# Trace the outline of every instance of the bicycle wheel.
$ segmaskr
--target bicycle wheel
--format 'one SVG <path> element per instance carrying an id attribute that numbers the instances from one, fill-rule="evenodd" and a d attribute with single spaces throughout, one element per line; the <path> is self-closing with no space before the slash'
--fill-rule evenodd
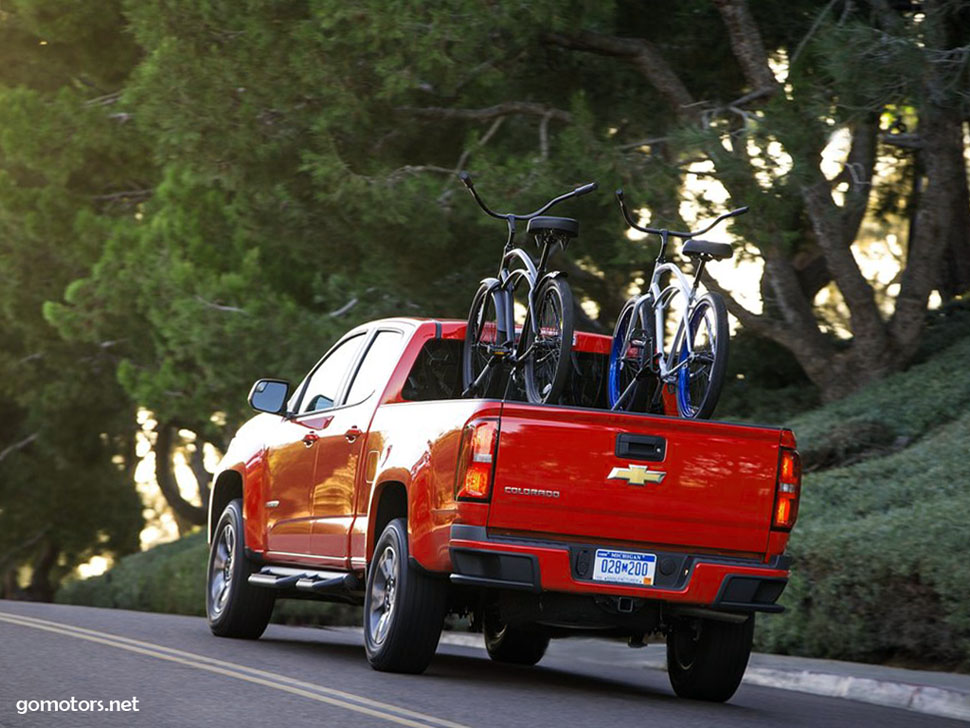
<path id="1" fill-rule="evenodd" d="M 526 339 L 518 349 L 523 351 L 532 348 L 524 364 L 524 384 L 528 400 L 533 403 L 555 402 L 563 391 L 571 362 L 570 355 L 574 330 L 573 315 L 573 298 L 571 290 L 566 282 L 554 277 L 542 284 L 535 301 L 535 310 L 538 327 L 538 333 L 534 341 L 531 324 L 527 321 L 522 334 Z"/>
<path id="2" fill-rule="evenodd" d="M 728 349 L 728 327 L 726 307 L 720 295 L 709 291 L 698 299 L 690 313 L 687 333 L 693 353 L 693 358 L 688 354 L 688 339 L 681 333 L 679 347 L 679 362 L 689 362 L 677 373 L 677 401 L 681 417 L 699 419 L 710 417 L 717 403 L 722 386 L 726 368 Z"/>
<path id="3" fill-rule="evenodd" d="M 463 350 L 462 370 L 463 376 L 463 389 L 466 390 L 478 380 L 478 386 L 471 396 L 485 396 L 495 378 L 498 367 L 493 366 L 480 382 L 479 379 L 489 362 L 495 347 L 507 343 L 500 340 L 500 330 L 493 293 L 488 285 L 483 284 L 474 297 L 470 311 Z"/>
<path id="4" fill-rule="evenodd" d="M 653 329 L 652 308 L 648 303 L 641 306 L 637 322 L 630 326 L 638 298 L 634 297 L 628 300 L 621 311 L 614 330 L 608 368 L 607 391 L 608 405 L 612 409 L 622 397 L 623 401 L 617 409 L 631 411 L 644 411 L 648 392 L 644 382 L 636 380 L 637 375 L 648 360 L 652 346 L 652 333 Z"/>

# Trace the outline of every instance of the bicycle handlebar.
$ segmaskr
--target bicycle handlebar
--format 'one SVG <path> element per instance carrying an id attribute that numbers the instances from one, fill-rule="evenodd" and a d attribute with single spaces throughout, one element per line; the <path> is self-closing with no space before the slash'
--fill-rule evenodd
<path id="1" fill-rule="evenodd" d="M 643 227 L 634 222 L 625 204 L 622 187 L 615 193 L 624 217 L 629 226 L 644 233 L 661 235 L 665 233 L 670 236 L 687 239 L 703 234 L 710 230 L 722 221 L 730 217 L 739 216 L 748 212 L 749 206 L 743 206 L 720 215 L 706 227 L 700 230 L 692 232 L 684 232 Z"/>
<path id="2" fill-rule="evenodd" d="M 532 213 L 521 215 L 510 213 L 501 214 L 495 212 L 488 207 L 477 193 L 470 175 L 465 171 L 461 171 L 458 176 L 461 181 L 467 188 L 483 211 L 490 216 L 498 219 L 518 221 L 526 221 L 542 214 L 558 203 L 570 198 L 584 195 L 599 188 L 597 182 L 591 182 L 576 188 L 569 192 L 554 198 Z"/>

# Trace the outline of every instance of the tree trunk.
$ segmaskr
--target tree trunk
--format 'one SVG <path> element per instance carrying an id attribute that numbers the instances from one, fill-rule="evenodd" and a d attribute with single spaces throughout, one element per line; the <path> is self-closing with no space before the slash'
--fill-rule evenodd
<path id="1" fill-rule="evenodd" d="M 944 302 L 970 291 L 970 193 L 967 182 L 967 173 L 964 169 L 964 174 L 954 180 L 954 187 L 951 191 L 952 195 L 952 221 L 949 227 L 949 233 L 943 259 L 938 287 Z M 961 156 L 953 161 L 963 167 L 963 149 L 953 151 Z"/>
<path id="2" fill-rule="evenodd" d="M 50 579 L 50 572 L 56 564 L 60 551 L 59 547 L 51 538 L 43 539 L 40 550 L 33 562 L 31 580 L 25 591 L 26 598 L 31 601 L 52 602 L 54 596 L 55 588 Z"/>
<path id="3" fill-rule="evenodd" d="M 17 577 L 17 567 L 10 567 L 3 572 L 2 577 L 2 583 L 0 583 L 0 598 L 12 600 L 23 599 L 23 592 L 19 584 Z"/>
<path id="4" fill-rule="evenodd" d="M 951 234 L 951 227 L 960 221 L 954 215 L 958 198 L 966 189 L 966 169 L 963 157 L 963 122 L 956 109 L 942 108 L 928 101 L 920 111 L 919 135 L 923 142 L 922 157 L 926 172 L 925 185 L 921 192 L 914 222 L 914 236 L 909 242 L 906 262 L 894 313 L 889 326 L 895 358 L 904 362 L 910 360 L 917 350 L 924 325 L 927 300 L 932 290 L 940 284 L 940 268 Z"/>
<path id="5" fill-rule="evenodd" d="M 174 474 L 172 463 L 172 459 L 176 443 L 178 426 L 171 423 L 158 423 L 155 447 L 155 474 L 160 490 L 175 514 L 177 521 L 181 518 L 184 524 L 179 524 L 180 532 L 185 524 L 199 525 L 205 525 L 207 521 L 207 509 L 203 506 L 193 504 L 183 498 Z"/>

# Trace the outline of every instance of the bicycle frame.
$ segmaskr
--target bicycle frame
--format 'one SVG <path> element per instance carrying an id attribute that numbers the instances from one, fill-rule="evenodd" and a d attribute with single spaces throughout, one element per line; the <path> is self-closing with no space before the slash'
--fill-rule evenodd
<path id="1" fill-rule="evenodd" d="M 653 309 L 646 314 L 654 316 L 654 335 L 652 345 L 652 361 L 656 362 L 660 378 L 666 382 L 672 381 L 681 368 L 688 364 L 693 354 L 693 343 L 688 335 L 685 339 L 688 356 L 678 363 L 674 363 L 678 348 L 673 345 L 668 353 L 664 351 L 666 315 L 672 301 L 679 293 L 686 303 L 672 341 L 676 343 L 686 328 L 697 293 L 699 273 L 692 284 L 683 272 L 674 264 L 664 262 L 655 266 L 649 287 L 649 293 L 638 297 L 630 322 L 631 327 L 641 320 L 644 306 Z M 664 273 L 671 273 L 674 279 L 664 288 L 660 289 L 660 281 Z"/>
<path id="2" fill-rule="evenodd" d="M 538 265 L 534 263 L 528 253 L 520 248 L 511 248 L 505 252 L 499 272 L 499 285 L 493 296 L 501 295 L 506 299 L 503 303 L 505 331 L 500 330 L 499 334 L 504 334 L 504 342 L 507 347 L 515 341 L 517 346 L 513 360 L 514 365 L 523 361 L 529 352 L 518 350 L 525 337 L 519 337 L 517 341 L 515 335 L 515 313 L 512 292 L 523 279 L 528 288 L 526 325 L 530 328 L 534 341 L 539 332 L 536 316 L 536 293 L 544 280 L 561 275 L 558 271 L 547 272 L 545 268 L 548 260 L 551 244 L 547 243 L 543 247 Z M 522 262 L 522 268 L 510 268 L 517 261 Z"/>

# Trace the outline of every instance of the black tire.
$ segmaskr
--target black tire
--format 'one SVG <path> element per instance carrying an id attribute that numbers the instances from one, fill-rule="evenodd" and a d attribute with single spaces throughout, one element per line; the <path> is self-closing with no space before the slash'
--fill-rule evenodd
<path id="1" fill-rule="evenodd" d="M 530 323 L 523 328 L 522 336 L 526 339 L 518 348 L 524 350 L 533 347 L 532 353 L 524 362 L 524 383 L 527 399 L 536 404 L 557 402 L 563 391 L 571 364 L 570 355 L 574 330 L 573 294 L 567 283 L 559 278 L 545 280 L 539 289 L 535 306 L 538 329 L 537 339 L 533 343 Z"/>
<path id="2" fill-rule="evenodd" d="M 491 357 L 490 347 L 507 343 L 499 340 L 502 336 L 493 295 L 488 284 L 483 284 L 476 293 L 470 308 L 463 351 L 462 366 L 462 386 L 465 391 L 476 381 Z M 485 377 L 471 396 L 487 396 L 497 383 L 500 367 L 495 366 Z"/>
<path id="3" fill-rule="evenodd" d="M 608 405 L 612 408 L 625 393 L 622 403 L 617 409 L 627 411 L 644 412 L 648 409 L 652 396 L 658 385 L 658 379 L 653 376 L 637 381 L 636 376 L 652 355 L 652 347 L 654 323 L 652 306 L 646 304 L 640 307 L 637 321 L 631 328 L 630 321 L 636 309 L 637 297 L 633 297 L 626 302 L 616 322 L 611 347 L 607 385 Z"/>
<path id="4" fill-rule="evenodd" d="M 755 619 L 753 614 L 741 624 L 703 619 L 677 622 L 667 634 L 667 660 L 669 680 L 676 694 L 683 698 L 720 702 L 726 701 L 734 695 L 743 677 L 751 651 Z"/>
<path id="5" fill-rule="evenodd" d="M 530 666 L 537 664 L 543 657 L 548 647 L 550 639 L 547 633 L 537 626 L 512 627 L 503 623 L 496 607 L 490 607 L 485 610 L 483 625 L 484 641 L 489 657 L 494 661 L 503 663 Z"/>
<path id="6" fill-rule="evenodd" d="M 364 631 L 366 656 L 371 666 L 380 671 L 407 673 L 422 673 L 433 658 L 439 640 L 447 607 L 448 582 L 423 572 L 409 562 L 406 520 L 398 517 L 389 523 L 378 540 L 368 572 L 364 608 Z"/>
<path id="7" fill-rule="evenodd" d="M 697 299 L 690 314 L 689 334 L 696 359 L 681 370 L 677 380 L 677 402 L 680 416 L 695 419 L 707 419 L 713 414 L 722 388 L 727 364 L 729 331 L 726 307 L 721 296 L 714 292 L 709 292 Z M 680 351 L 680 358 L 686 356 L 686 346 L 682 331 L 674 351 Z"/>
<path id="8" fill-rule="evenodd" d="M 211 544 L 207 570 L 206 607 L 208 623 L 211 630 L 216 636 L 250 639 L 256 639 L 263 633 L 269 621 L 275 602 L 275 594 L 269 589 L 253 586 L 248 583 L 248 577 L 255 570 L 245 554 L 244 531 L 241 499 L 234 499 L 227 504 L 216 526 Z"/>

